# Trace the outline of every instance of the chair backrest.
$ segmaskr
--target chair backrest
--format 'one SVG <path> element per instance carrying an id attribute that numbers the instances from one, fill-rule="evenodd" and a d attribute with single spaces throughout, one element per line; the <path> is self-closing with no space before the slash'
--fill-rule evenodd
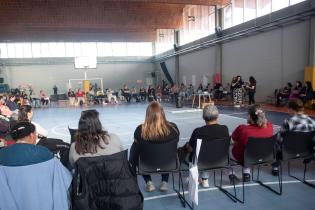
<path id="1" fill-rule="evenodd" d="M 142 141 L 139 145 L 139 158 L 138 169 L 139 173 L 157 173 L 170 171 L 174 171 L 178 169 L 179 165 L 177 154 L 177 145 L 178 141 L 174 140 L 167 142 L 159 142 L 155 143 L 151 141 Z"/>
<path id="2" fill-rule="evenodd" d="M 198 170 L 208 170 L 212 169 L 225 167 L 228 166 L 229 162 L 229 154 L 230 138 L 225 138 L 227 139 L 217 139 L 211 140 L 203 139 L 201 145 L 198 160 Z"/>
<path id="3" fill-rule="evenodd" d="M 71 142 L 72 144 L 75 140 L 75 137 L 74 139 L 76 132 L 79 130 L 77 129 L 70 128 L 68 127 L 69 132 L 71 137 Z"/>
<path id="4" fill-rule="evenodd" d="M 277 137 L 277 135 L 267 138 L 249 138 L 247 144 L 245 148 L 244 157 L 244 166 L 250 166 L 262 164 L 267 163 L 272 163 L 274 160 L 274 148 Z"/>
<path id="5" fill-rule="evenodd" d="M 307 157 L 311 156 L 313 152 L 313 140 L 315 133 L 315 132 L 287 132 L 283 135 L 282 150 L 282 156 L 283 160 L 287 160 L 291 159 Z"/>

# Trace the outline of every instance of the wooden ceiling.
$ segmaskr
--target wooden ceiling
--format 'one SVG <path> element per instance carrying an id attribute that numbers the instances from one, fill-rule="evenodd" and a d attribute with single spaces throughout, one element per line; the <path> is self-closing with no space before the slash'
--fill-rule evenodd
<path id="1" fill-rule="evenodd" d="M 226 5 L 230 0 L 117 0 L 113 1 L 107 0 L 0 0 L 0 41 L 151 41 L 155 40 L 156 29 L 177 29 L 181 27 L 182 21 L 182 12 L 185 5 Z"/>

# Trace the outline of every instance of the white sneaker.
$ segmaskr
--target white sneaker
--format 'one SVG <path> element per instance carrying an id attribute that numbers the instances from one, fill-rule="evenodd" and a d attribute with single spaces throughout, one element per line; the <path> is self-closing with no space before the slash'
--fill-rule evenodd
<path id="1" fill-rule="evenodd" d="M 159 190 L 163 192 L 168 191 L 168 182 L 162 181 L 160 186 Z"/>
<path id="2" fill-rule="evenodd" d="M 146 184 L 146 190 L 147 192 L 151 192 L 155 191 L 155 187 L 152 181 L 148 181 Z"/>
<path id="3" fill-rule="evenodd" d="M 208 179 L 202 179 L 201 185 L 203 186 L 201 187 L 208 188 L 209 186 Z"/>

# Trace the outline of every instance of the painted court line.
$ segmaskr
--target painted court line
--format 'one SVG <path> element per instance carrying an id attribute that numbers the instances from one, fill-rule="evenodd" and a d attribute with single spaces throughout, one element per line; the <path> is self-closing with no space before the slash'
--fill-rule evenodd
<path id="1" fill-rule="evenodd" d="M 170 193 L 170 194 L 154 196 L 144 198 L 145 201 L 158 199 L 168 197 L 177 196 L 177 193 Z M 198 192 L 203 192 L 219 190 L 215 187 L 210 187 L 212 188 L 200 189 L 199 188 Z M 299 181 L 295 180 L 293 181 L 283 181 L 283 184 L 291 184 L 302 183 Z M 245 187 L 258 186 L 260 185 L 257 183 L 251 183 L 249 184 L 245 184 Z M 267 182 L 264 184 L 271 185 L 275 185 L 279 183 L 277 182 Z M 233 186 L 225 186 L 222 188 L 227 189 L 233 188 Z M 315 179 L 311 179 L 313 180 L 306 180 L 309 182 L 315 182 Z M 241 185 L 236 185 L 236 188 L 240 188 L 243 186 Z M 189 192 L 187 191 L 183 192 L 186 194 Z"/>
<path id="2" fill-rule="evenodd" d="M 172 113 L 173 114 L 188 113 L 198 112 L 202 112 L 202 109 L 190 109 L 186 110 L 182 110 L 170 111 L 166 111 Z"/>

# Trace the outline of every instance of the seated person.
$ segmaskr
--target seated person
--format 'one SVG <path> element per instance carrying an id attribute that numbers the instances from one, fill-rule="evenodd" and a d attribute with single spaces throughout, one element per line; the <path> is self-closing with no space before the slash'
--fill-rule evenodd
<path id="1" fill-rule="evenodd" d="M 113 92 L 111 88 L 109 88 L 106 93 L 107 93 L 108 102 L 110 103 L 113 99 L 115 103 L 118 104 L 117 97 L 117 96 L 113 94 Z"/>
<path id="2" fill-rule="evenodd" d="M 148 94 L 148 98 L 149 102 L 153 102 L 151 101 L 156 100 L 156 93 L 154 88 L 150 85 L 149 85 L 147 93 Z"/>
<path id="3" fill-rule="evenodd" d="M 32 107 L 29 105 L 22 105 L 19 109 L 18 116 L 18 120 L 19 122 L 26 121 L 30 122 L 36 127 L 36 131 L 37 137 L 36 143 L 42 138 L 47 138 L 48 134 L 47 130 L 45 129 L 37 123 L 36 124 L 33 120 L 32 122 L 33 114 Z"/>
<path id="4" fill-rule="evenodd" d="M 156 91 L 156 95 L 158 103 L 159 102 L 161 102 L 162 96 L 162 87 L 161 86 L 157 86 Z"/>
<path id="5" fill-rule="evenodd" d="M 279 105 L 283 102 L 283 99 L 288 99 L 291 93 L 291 90 L 293 86 L 290 82 L 286 84 L 288 85 L 286 86 L 281 90 L 277 93 L 276 98 L 276 104 Z"/>
<path id="6" fill-rule="evenodd" d="M 40 90 L 40 93 L 39 98 L 41 102 L 42 105 L 48 105 L 49 101 L 49 97 L 47 97 L 46 93 L 42 90 Z"/>
<path id="7" fill-rule="evenodd" d="M 229 139 L 229 132 L 227 126 L 218 124 L 219 111 L 218 110 L 216 106 L 211 104 L 204 107 L 203 112 L 203 118 L 205 122 L 206 125 L 203 126 L 195 129 L 194 130 L 188 143 L 185 145 L 188 152 L 190 153 L 194 151 L 195 152 L 197 139 L 201 139 L 207 141 L 209 141 L 219 139 Z M 209 175 L 208 172 L 203 172 L 201 175 L 202 181 L 201 183 L 203 187 L 209 187 L 208 179 Z"/>
<path id="8" fill-rule="evenodd" d="M 96 93 L 96 97 L 97 103 L 102 104 L 105 97 L 105 95 L 102 89 L 100 88 L 99 87 Z"/>
<path id="9" fill-rule="evenodd" d="M 300 81 L 296 81 L 296 85 L 295 86 L 290 93 L 289 100 L 297 98 L 299 98 L 303 87 L 302 86 L 302 82 Z"/>
<path id="10" fill-rule="evenodd" d="M 127 85 L 124 85 L 124 88 L 122 89 L 123 93 L 124 94 L 122 94 L 128 103 L 130 103 L 131 99 L 131 92 Z"/>
<path id="11" fill-rule="evenodd" d="M 146 97 L 147 95 L 146 91 L 144 87 L 141 87 L 139 93 L 140 93 L 140 97 L 142 101 L 146 101 Z"/>
<path id="12" fill-rule="evenodd" d="M 29 209 L 30 210 L 69 210 L 68 192 L 72 179 L 71 173 L 62 165 L 60 161 L 56 159 L 50 151 L 44 147 L 34 145 L 36 142 L 36 133 L 35 126 L 29 122 L 20 122 L 13 126 L 11 133 L 12 138 L 16 141 L 16 143 L 0 150 L 0 195 L 0 209 L 7 210 Z"/>
<path id="13" fill-rule="evenodd" d="M 10 95 L 9 98 L 9 100 L 7 100 L 6 105 L 12 112 L 16 112 L 17 111 L 19 107 L 18 106 L 15 102 L 16 97 L 14 96 L 16 95 Z"/>
<path id="14" fill-rule="evenodd" d="M 270 138 L 273 134 L 273 127 L 271 123 L 267 121 L 265 114 L 260 105 L 251 105 L 248 110 L 248 125 L 241 125 L 236 128 L 232 134 L 232 139 L 234 143 L 232 149 L 230 157 L 243 165 L 244 159 L 244 154 L 246 145 L 249 137 L 264 138 Z M 250 181 L 250 169 L 245 167 L 243 172 L 244 178 L 244 182 Z M 235 174 L 230 173 L 229 177 L 231 182 L 238 180 Z"/>
<path id="15" fill-rule="evenodd" d="M 310 81 L 306 81 L 305 85 L 306 84 L 304 87 L 303 87 L 299 97 L 303 102 L 303 103 L 307 103 L 305 102 L 312 100 L 314 98 L 312 84 Z"/>
<path id="16" fill-rule="evenodd" d="M 79 122 L 78 129 L 77 133 L 75 137 L 75 141 L 71 145 L 69 155 L 69 161 L 71 166 L 74 167 L 75 162 L 81 157 L 92 157 L 105 155 L 109 155 L 120 152 L 124 149 L 118 136 L 103 130 L 102 125 L 99 119 L 99 113 L 95 110 L 87 110 L 82 112 Z"/>
<path id="17" fill-rule="evenodd" d="M 85 94 L 79 87 L 76 93 L 77 103 L 76 105 L 83 105 L 85 102 Z"/>
<path id="18" fill-rule="evenodd" d="M 135 102 L 139 102 L 140 101 L 139 94 L 136 88 L 137 87 L 133 87 L 131 92 L 132 98 L 133 98 L 137 101 Z"/>
<path id="19" fill-rule="evenodd" d="M 75 100 L 76 96 L 73 90 L 70 88 L 68 91 L 67 95 L 68 95 L 69 100 L 69 104 L 70 106 L 74 106 L 75 104 Z"/>
<path id="20" fill-rule="evenodd" d="M 1 115 L 5 116 L 9 118 L 11 117 L 13 113 L 9 108 L 9 107 L 5 105 L 6 101 L 6 100 L 5 96 L 0 96 L 0 111 Z"/>
<path id="21" fill-rule="evenodd" d="M 162 144 L 166 142 L 173 141 L 179 142 L 179 130 L 175 124 L 167 121 L 165 115 L 163 108 L 158 102 L 151 102 L 147 108 L 146 113 L 145 120 L 143 124 L 139 125 L 136 129 L 134 133 L 134 141 L 132 147 L 130 151 L 130 161 L 134 168 L 138 165 L 138 161 L 140 153 L 139 148 L 139 144 L 145 141 L 154 144 Z M 155 187 L 153 183 L 150 175 L 142 175 L 146 183 L 146 191 L 150 192 L 155 191 Z M 160 187 L 160 191 L 168 191 L 168 184 L 169 174 L 162 174 L 162 181 Z"/>
<path id="22" fill-rule="evenodd" d="M 285 120 L 280 131 L 280 136 L 277 140 L 276 146 L 277 156 L 278 159 L 281 159 L 281 148 L 282 140 L 283 140 L 281 136 L 286 132 L 311 132 L 315 130 L 315 121 L 304 113 L 304 109 L 303 102 L 299 99 L 293 99 L 288 102 L 289 113 L 293 116 L 288 119 L 285 119 Z M 277 175 L 278 173 L 278 162 L 273 165 L 272 175 Z"/>
<path id="23" fill-rule="evenodd" d="M 181 83 L 179 90 L 179 96 L 185 98 L 187 94 L 187 89 L 185 85 L 183 84 L 185 83 Z"/>

